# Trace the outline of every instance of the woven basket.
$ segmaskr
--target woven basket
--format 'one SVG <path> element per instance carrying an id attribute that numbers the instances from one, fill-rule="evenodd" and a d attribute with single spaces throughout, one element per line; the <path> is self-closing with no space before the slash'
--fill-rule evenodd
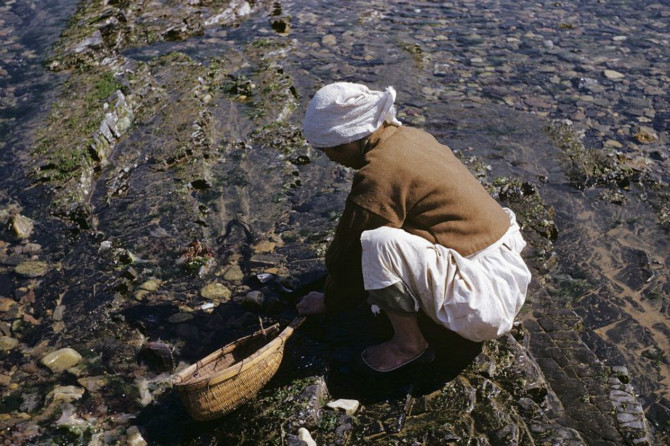
<path id="1" fill-rule="evenodd" d="M 281 333 L 277 324 L 240 339 L 223 347 L 188 367 L 173 377 L 173 383 L 187 411 L 195 420 L 202 421 L 211 420 L 227 414 L 254 396 L 275 374 L 283 358 L 285 342 L 304 321 L 305 317 L 297 317 Z"/>

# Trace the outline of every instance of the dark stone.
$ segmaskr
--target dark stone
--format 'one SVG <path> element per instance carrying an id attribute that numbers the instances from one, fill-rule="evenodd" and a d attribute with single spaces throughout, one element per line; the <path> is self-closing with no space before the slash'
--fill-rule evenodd
<path id="1" fill-rule="evenodd" d="M 156 371 L 161 372 L 172 371 L 175 365 L 174 356 L 174 347 L 162 341 L 155 341 L 144 344 L 140 351 L 139 356 L 141 360 L 145 361 Z"/>
<path id="2" fill-rule="evenodd" d="M 639 290 L 646 283 L 654 277 L 654 273 L 650 266 L 650 262 L 647 253 L 641 250 L 624 247 L 621 254 L 621 262 L 624 266 L 621 270 L 615 277 L 633 290 Z"/>

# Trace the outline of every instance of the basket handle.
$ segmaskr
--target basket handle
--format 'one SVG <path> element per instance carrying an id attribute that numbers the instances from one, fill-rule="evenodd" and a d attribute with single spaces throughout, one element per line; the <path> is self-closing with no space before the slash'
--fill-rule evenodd
<path id="1" fill-rule="evenodd" d="M 292 335 L 294 331 L 298 328 L 305 322 L 306 318 L 305 316 L 298 316 L 292 321 L 280 335 L 281 336 L 283 340 L 285 340 Z"/>

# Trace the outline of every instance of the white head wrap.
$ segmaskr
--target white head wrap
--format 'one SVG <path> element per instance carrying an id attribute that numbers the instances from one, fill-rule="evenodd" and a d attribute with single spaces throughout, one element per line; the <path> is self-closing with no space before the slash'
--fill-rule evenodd
<path id="1" fill-rule="evenodd" d="M 396 93 L 393 87 L 389 87 L 384 91 L 369 90 L 365 85 L 346 82 L 339 82 L 324 86 L 317 92 L 310 102 L 303 121 L 303 133 L 309 143 L 315 147 L 333 147 L 355 141 L 373 133 L 386 121 L 397 126 L 402 124 L 396 119 L 394 103 Z"/>

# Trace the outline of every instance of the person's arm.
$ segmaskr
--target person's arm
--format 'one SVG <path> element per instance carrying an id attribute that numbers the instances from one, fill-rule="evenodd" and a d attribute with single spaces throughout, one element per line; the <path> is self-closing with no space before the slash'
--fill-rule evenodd
<path id="1" fill-rule="evenodd" d="M 328 311 L 340 311 L 352 308 L 367 298 L 367 293 L 364 289 L 361 261 L 362 250 L 360 238 L 363 231 L 391 225 L 388 220 L 361 207 L 348 200 L 338 224 L 334 238 L 326 253 L 326 264 L 328 271 L 328 275 L 324 289 L 324 308 Z"/>

